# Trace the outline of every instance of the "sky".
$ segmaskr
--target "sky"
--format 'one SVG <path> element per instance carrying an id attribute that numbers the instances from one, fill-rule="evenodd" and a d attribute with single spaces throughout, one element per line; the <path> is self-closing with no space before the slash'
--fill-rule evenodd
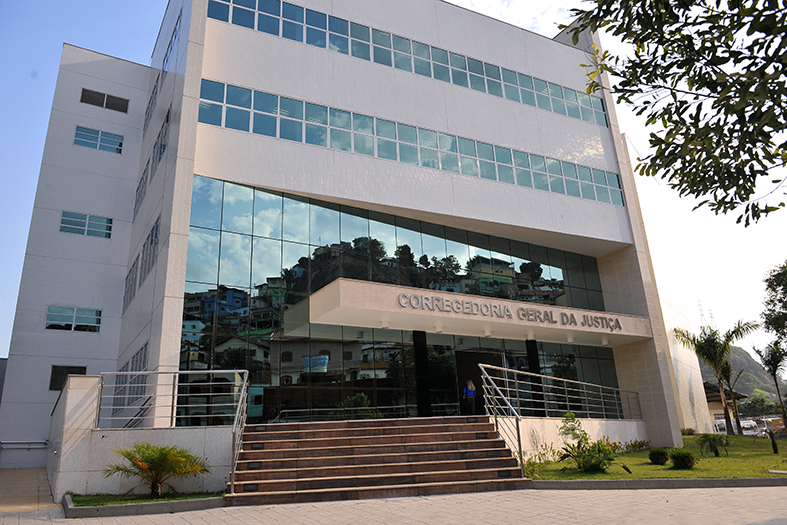
<path id="1" fill-rule="evenodd" d="M 135 0 L 131 3 L 100 0 L 0 0 L 0 70 L 2 74 L 0 89 L 0 143 L 0 179 L 5 185 L 0 195 L 0 224 L 6 224 L 6 240 L 0 267 L 0 357 L 7 357 L 38 175 L 63 43 L 69 43 L 135 62 L 148 64 L 167 0 Z M 662 181 L 637 176 L 636 182 L 661 301 L 684 311 L 691 321 L 691 329 L 697 332 L 702 324 L 698 304 L 702 304 L 707 325 L 712 315 L 717 327 L 724 332 L 738 320 L 759 321 L 764 295 L 763 279 L 769 271 L 787 259 L 787 210 L 779 212 L 747 228 L 735 224 L 736 216 L 717 216 L 706 209 L 692 210 L 696 202 L 681 198 Z M 569 8 L 581 5 L 578 0 L 450 0 L 456 4 L 552 38 L 558 31 L 557 24 L 570 22 Z M 626 134 L 632 157 L 648 154 L 647 132 L 643 122 L 624 107 L 616 108 L 621 129 Z M 761 330 L 743 340 L 739 345 L 749 350 L 752 346 L 763 347 L 773 338 Z M 602 35 L 603 47 L 621 53 L 619 44 Z"/>

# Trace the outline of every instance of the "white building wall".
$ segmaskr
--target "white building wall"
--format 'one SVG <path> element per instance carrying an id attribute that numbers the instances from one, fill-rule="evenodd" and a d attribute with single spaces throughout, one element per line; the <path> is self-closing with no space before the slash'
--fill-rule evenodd
<path id="1" fill-rule="evenodd" d="M 49 416 L 59 392 L 48 390 L 52 365 L 85 366 L 90 374 L 113 369 L 117 356 L 123 294 L 141 135 L 141 126 L 148 86 L 148 71 L 145 67 L 65 44 L 54 98 L 34 207 L 9 354 L 7 379 L 0 414 L 0 441 L 15 440 L 42 441 L 48 436 Z M 92 333 L 44 330 L 46 311 L 49 304 L 102 310 L 100 333 Z M 61 210 L 113 218 L 112 235 L 109 239 L 59 232 Z M 124 136 L 121 154 L 74 145 L 76 125 Z M 80 103 L 82 87 L 130 100 L 128 114 Z M 31 460 L 27 452 L 7 450 L 0 457 L 0 468 L 44 465 L 41 453 Z"/>

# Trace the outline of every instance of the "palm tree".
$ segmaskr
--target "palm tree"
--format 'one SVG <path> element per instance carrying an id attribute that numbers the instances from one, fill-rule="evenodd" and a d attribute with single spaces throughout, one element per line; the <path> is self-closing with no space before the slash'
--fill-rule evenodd
<path id="1" fill-rule="evenodd" d="M 173 446 L 169 447 L 152 445 L 141 441 L 130 448 L 123 448 L 113 451 L 127 460 L 131 465 L 111 464 L 104 470 L 104 477 L 119 474 L 128 477 L 137 476 L 150 486 L 151 499 L 157 499 L 161 497 L 164 482 L 171 478 L 185 478 L 210 473 L 209 466 L 207 460 L 192 455 L 186 449 Z"/>
<path id="2" fill-rule="evenodd" d="M 787 367 L 787 350 L 781 347 L 779 341 L 774 341 L 767 345 L 765 349 L 761 350 L 754 348 L 755 353 L 759 356 L 763 367 L 774 382 L 778 398 L 783 423 L 787 425 L 787 417 L 779 388 L 779 383 L 778 379 L 779 373 Z"/>
<path id="3" fill-rule="evenodd" d="M 727 359 L 722 367 L 722 377 L 725 385 L 730 393 L 733 410 L 733 414 L 735 418 L 737 431 L 738 435 L 743 435 L 743 433 L 738 406 L 736 401 L 734 387 L 744 370 L 739 371 L 734 380 L 732 379 L 733 371 L 729 359 Z"/>
<path id="4" fill-rule="evenodd" d="M 732 343 L 759 328 L 757 323 L 738 321 L 733 328 L 721 335 L 717 329 L 706 326 L 701 327 L 699 336 L 678 328 L 674 330 L 676 339 L 686 347 L 694 351 L 698 357 L 708 365 L 715 374 L 722 404 L 724 408 L 725 420 L 728 435 L 733 435 L 732 427 L 727 405 L 723 384 L 724 382 L 723 369 L 730 356 Z"/>

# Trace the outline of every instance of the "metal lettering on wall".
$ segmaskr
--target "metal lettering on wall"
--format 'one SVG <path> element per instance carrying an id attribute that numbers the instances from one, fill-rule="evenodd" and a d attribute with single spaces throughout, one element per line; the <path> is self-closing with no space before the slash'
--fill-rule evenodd
<path id="1" fill-rule="evenodd" d="M 619 318 L 594 315 L 582 315 L 579 320 L 574 313 L 566 312 L 559 312 L 549 309 L 540 309 L 529 307 L 518 307 L 515 314 L 508 305 L 504 305 L 497 303 L 482 302 L 470 299 L 453 299 L 436 296 L 402 293 L 397 296 L 397 301 L 400 307 L 405 308 L 456 313 L 465 315 L 491 317 L 514 320 L 516 314 L 516 319 L 523 321 L 566 326 L 577 326 L 589 328 L 608 328 L 610 332 L 621 331 L 622 327 Z"/>

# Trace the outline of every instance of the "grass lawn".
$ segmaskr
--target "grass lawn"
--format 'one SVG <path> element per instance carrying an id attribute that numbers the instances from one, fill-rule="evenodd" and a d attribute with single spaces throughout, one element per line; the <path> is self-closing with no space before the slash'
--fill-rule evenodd
<path id="1" fill-rule="evenodd" d="M 115 505 L 135 503 L 144 503 L 156 501 L 168 501 L 188 499 L 198 499 L 224 496 L 224 492 L 217 492 L 215 493 L 179 493 L 165 494 L 160 498 L 156 500 L 152 500 L 148 494 L 113 495 L 109 494 L 83 495 L 71 494 L 72 500 L 75 506 L 79 507 L 84 506 L 96 506 Z"/>
<path id="2" fill-rule="evenodd" d="M 663 478 L 748 478 L 785 477 L 785 475 L 769 474 L 768 470 L 778 470 L 787 471 L 787 440 L 777 440 L 780 454 L 774 456 L 769 439 L 731 436 L 732 444 L 727 447 L 728 455 L 721 449 L 721 456 L 717 458 L 712 455 L 703 458 L 700 454 L 697 436 L 684 436 L 684 446 L 692 451 L 699 460 L 692 470 L 674 470 L 669 462 L 663 466 L 651 464 L 648 458 L 648 451 L 620 454 L 613 465 L 604 473 L 588 473 L 579 471 L 571 461 L 542 463 L 538 479 L 558 480 L 581 479 L 640 479 Z M 633 473 L 628 475 L 619 464 L 624 462 Z M 560 471 L 568 466 L 564 473 Z"/>

